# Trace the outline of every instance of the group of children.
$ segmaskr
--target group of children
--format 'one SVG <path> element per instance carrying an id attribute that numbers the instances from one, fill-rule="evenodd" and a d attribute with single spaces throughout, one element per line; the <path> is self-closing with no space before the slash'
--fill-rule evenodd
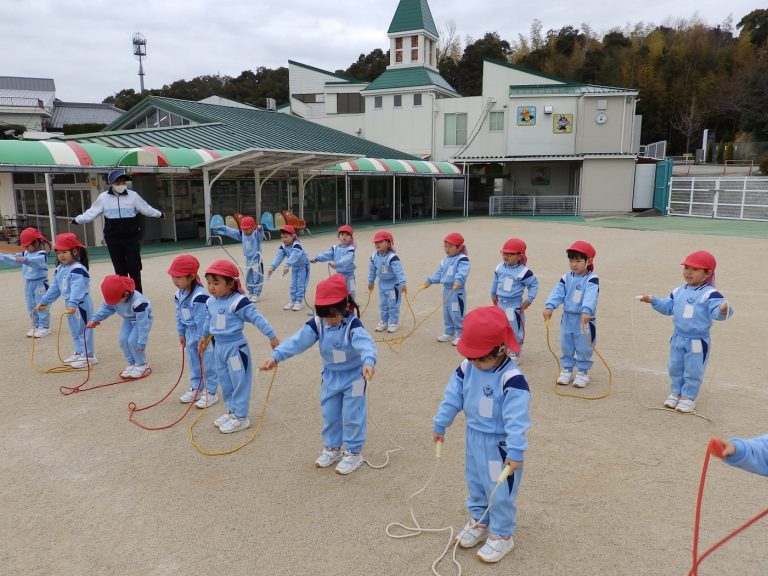
<path id="1" fill-rule="evenodd" d="M 199 276 L 199 261 L 189 253 L 175 257 L 168 271 L 177 290 L 174 296 L 178 336 L 190 362 L 190 388 L 180 400 L 204 408 L 217 403 L 219 385 L 227 410 L 213 422 L 223 434 L 250 428 L 249 409 L 253 365 L 243 323 L 252 323 L 267 337 L 273 352 L 259 367 L 266 371 L 317 343 L 323 363 L 321 393 L 323 449 L 315 463 L 320 469 L 336 464 L 337 473 L 350 474 L 364 462 L 361 454 L 367 434 L 367 384 L 373 377 L 377 357 L 375 343 L 362 324 L 355 298 L 355 245 L 352 227 L 339 227 L 338 243 L 310 259 L 290 225 L 280 228 L 281 243 L 267 274 L 271 275 L 285 259 L 284 275 L 291 271 L 290 300 L 284 310 L 300 310 L 304 305 L 311 263 L 325 262 L 336 272 L 316 285 L 314 317 L 281 343 L 269 322 L 255 307 L 265 278 L 260 254 L 264 232 L 252 217 L 243 217 L 239 230 L 225 227 L 214 230 L 240 240 L 246 260 L 246 294 L 241 283 L 239 267 L 229 260 L 216 260 L 205 270 L 205 289 Z M 470 548 L 485 540 L 477 555 L 484 562 L 497 562 L 514 548 L 516 504 L 530 424 L 530 390 L 518 364 L 525 337 L 525 312 L 538 295 L 538 280 L 527 264 L 526 242 L 512 237 L 501 246 L 501 262 L 495 267 L 490 290 L 491 305 L 467 312 L 466 284 L 471 267 L 463 235 L 452 232 L 443 239 L 444 257 L 435 273 L 426 277 L 422 288 L 441 283 L 444 328 L 438 342 L 451 342 L 465 359 L 450 378 L 434 419 L 433 440 L 440 443 L 460 410 L 466 418 L 466 469 L 470 520 L 458 536 L 460 546 Z M 60 296 L 64 299 L 75 349 L 66 362 L 76 368 L 96 363 L 91 329 L 115 312 L 124 318 L 119 340 L 129 365 L 120 375 L 126 378 L 142 377 L 148 370 L 145 351 L 152 322 L 152 306 L 127 277 L 108 275 L 101 285 L 105 305 L 94 315 L 90 296 L 87 251 L 72 233 L 59 234 L 53 245 L 59 263 L 48 287 L 45 240 L 34 228 L 21 233 L 23 252 L 2 261 L 23 266 L 26 302 L 34 324 L 27 336 L 40 338 L 50 332 L 47 307 Z M 645 295 L 637 297 L 674 320 L 669 365 L 671 392 L 663 405 L 681 412 L 692 412 L 709 356 L 711 321 L 727 319 L 734 311 L 714 286 L 715 258 L 702 250 L 683 260 L 685 284 L 674 289 L 666 299 Z M 546 322 L 562 304 L 560 373 L 557 385 L 587 386 L 595 343 L 599 280 L 594 270 L 595 247 L 579 240 L 565 250 L 570 270 L 560 278 L 545 302 L 543 315 Z M 390 231 L 377 231 L 369 264 L 368 289 L 372 291 L 378 277 L 380 308 L 376 331 L 396 332 L 400 327 L 400 304 L 407 291 L 406 277 Z M 730 463 L 768 474 L 768 436 L 754 443 L 723 441 L 722 454 Z M 512 470 L 500 491 L 494 481 L 505 465 Z M 495 501 L 484 523 L 480 523 L 495 488 Z"/>

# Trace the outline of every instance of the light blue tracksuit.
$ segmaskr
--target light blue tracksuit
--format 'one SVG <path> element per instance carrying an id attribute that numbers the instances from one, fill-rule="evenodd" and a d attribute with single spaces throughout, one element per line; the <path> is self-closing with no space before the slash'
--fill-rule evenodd
<path id="1" fill-rule="evenodd" d="M 380 321 L 385 324 L 397 325 L 400 317 L 400 311 L 402 287 L 406 285 L 406 280 L 403 268 L 398 255 L 394 252 L 390 251 L 383 255 L 376 251 L 371 256 L 369 265 L 368 286 L 373 285 L 377 276 L 379 277 Z"/>
<path id="2" fill-rule="evenodd" d="M 521 263 L 511 266 L 502 262 L 497 265 L 492 282 L 490 294 L 492 299 L 497 299 L 497 304 L 505 313 L 509 321 L 521 350 L 523 345 L 525 334 L 525 314 L 522 310 L 523 296 L 527 290 L 526 301 L 529 306 L 536 298 L 538 291 L 538 280 L 534 274 L 526 265 Z"/>
<path id="3" fill-rule="evenodd" d="M 356 266 L 354 261 L 355 255 L 355 247 L 351 244 L 347 246 L 340 244 L 336 244 L 327 250 L 318 254 L 314 259 L 316 262 L 325 262 L 334 261 L 336 266 L 335 270 L 346 277 L 347 289 L 354 300 L 356 287 L 355 280 L 355 274 Z"/>
<path id="4" fill-rule="evenodd" d="M 356 316 L 346 316 L 339 326 L 328 326 L 318 317 L 311 319 L 298 331 L 279 345 L 272 353 L 273 360 L 280 362 L 305 351 L 315 343 L 319 341 L 319 349 L 323 364 L 320 400 L 323 419 L 322 436 L 325 448 L 336 448 L 344 445 L 348 451 L 357 455 L 361 452 L 367 436 L 367 405 L 366 384 L 361 371 L 365 365 L 376 366 L 376 349 L 372 339 Z"/>
<path id="5" fill-rule="evenodd" d="M 28 312 L 35 328 L 49 328 L 50 320 L 50 313 L 49 309 L 41 310 L 35 310 L 35 306 L 37 306 L 48 289 L 48 274 L 47 251 L 43 250 L 32 252 L 26 250 L 20 253 L 12 254 L 0 254 L 0 262 L 15 267 L 22 267 L 22 276 L 25 281 L 25 300 Z M 22 258 L 24 262 L 17 262 L 15 258 Z"/>
<path id="6" fill-rule="evenodd" d="M 719 307 L 725 300 L 723 295 L 710 285 L 704 284 L 696 287 L 684 284 L 674 289 L 665 300 L 654 296 L 651 303 L 654 310 L 662 314 L 673 317 L 673 332 L 670 342 L 670 353 L 668 369 L 671 381 L 671 392 L 693 400 L 697 398 L 709 358 L 710 342 L 710 331 L 713 320 L 725 320 L 734 313 L 729 304 L 728 315 L 720 314 Z"/>
<path id="7" fill-rule="evenodd" d="M 283 259 L 286 259 L 286 266 L 291 268 L 290 298 L 293 303 L 304 301 L 306 289 L 309 281 L 309 259 L 298 239 L 294 239 L 291 245 L 287 246 L 281 242 L 271 268 L 276 271 Z"/>
<path id="8" fill-rule="evenodd" d="M 734 454 L 724 459 L 727 464 L 764 476 L 768 476 L 768 434 L 749 439 L 731 438 L 735 448 Z"/>
<path id="9" fill-rule="evenodd" d="M 207 303 L 210 321 L 204 332 L 203 336 L 213 335 L 215 363 L 223 398 L 229 412 L 241 419 L 248 417 L 253 375 L 253 369 L 249 345 L 243 333 L 244 322 L 251 322 L 270 340 L 276 337 L 274 330 L 268 321 L 244 295 L 238 292 L 233 292 L 227 296 L 219 298 L 210 297 Z"/>
<path id="10" fill-rule="evenodd" d="M 40 300 L 40 304 L 49 306 L 61 296 L 67 308 L 76 308 L 76 313 L 67 315 L 67 321 L 71 333 L 75 355 L 83 355 L 87 352 L 88 357 L 95 357 L 93 330 L 85 330 L 85 324 L 90 320 L 93 313 L 93 305 L 89 291 L 90 287 L 90 278 L 88 270 L 80 262 L 76 261 L 67 265 L 59 264 L 54 271 L 53 281 L 46 292 Z"/>
<path id="11" fill-rule="evenodd" d="M 522 462 L 527 445 L 526 433 L 531 424 L 529 411 L 530 395 L 527 381 L 511 359 L 505 358 L 501 365 L 489 370 L 476 369 L 468 360 L 464 360 L 449 380 L 444 392 L 444 397 L 434 418 L 433 431 L 442 436 L 460 411 L 464 411 L 466 423 L 466 459 L 465 470 L 468 489 L 467 508 L 473 520 L 478 521 L 489 504 L 489 497 L 504 466 L 505 459 Z M 483 520 L 484 524 L 489 521 L 491 534 L 504 537 L 514 535 L 516 526 L 516 500 L 523 471 L 522 464 L 496 492 L 489 515 Z"/>
<path id="12" fill-rule="evenodd" d="M 198 353 L 198 347 L 199 341 L 203 334 L 207 332 L 209 321 L 207 303 L 210 295 L 200 284 L 196 283 L 189 292 L 181 289 L 177 290 L 174 296 L 174 301 L 176 312 L 177 333 L 185 339 L 185 349 L 188 361 L 190 376 L 190 389 L 199 390 L 201 386 L 201 365 Z M 215 396 L 218 386 L 218 378 L 214 353 L 215 343 L 211 342 L 205 349 L 203 353 L 203 363 L 207 393 Z"/>
<path id="13" fill-rule="evenodd" d="M 241 230 L 225 226 L 220 226 L 213 229 L 216 234 L 222 234 L 242 242 L 242 247 L 247 267 L 245 282 L 247 293 L 250 295 L 260 295 L 262 291 L 264 279 L 264 270 L 261 250 L 264 237 L 264 232 L 261 226 L 255 228 L 253 233 L 249 235 L 243 233 Z"/>
<path id="14" fill-rule="evenodd" d="M 461 336 L 464 316 L 466 311 L 466 297 L 465 288 L 467 277 L 470 271 L 470 262 L 467 254 L 459 253 L 453 256 L 446 256 L 442 261 L 437 271 L 426 279 L 426 284 L 443 284 L 443 305 L 444 333 L 450 335 Z M 462 286 L 457 290 L 452 289 L 454 282 Z"/>
<path id="15" fill-rule="evenodd" d="M 129 365 L 140 366 L 147 364 L 146 357 L 146 348 L 153 321 L 153 314 L 151 304 L 145 296 L 137 291 L 132 291 L 129 299 L 125 302 L 119 302 L 113 305 L 105 304 L 90 319 L 95 322 L 102 322 L 115 313 L 122 317 L 123 321 L 119 335 L 119 341 L 121 349 Z"/>
<path id="16" fill-rule="evenodd" d="M 561 321 L 561 346 L 562 354 L 560 360 L 563 370 L 572 370 L 575 364 L 579 371 L 586 372 L 590 369 L 593 363 L 592 358 L 593 350 L 596 340 L 596 312 L 599 293 L 599 279 L 595 273 L 590 271 L 583 275 L 577 275 L 572 272 L 564 274 L 547 299 L 545 308 L 554 309 L 563 303 L 563 313 Z M 586 327 L 586 337 L 582 332 L 581 314 L 589 314 L 591 318 Z"/>

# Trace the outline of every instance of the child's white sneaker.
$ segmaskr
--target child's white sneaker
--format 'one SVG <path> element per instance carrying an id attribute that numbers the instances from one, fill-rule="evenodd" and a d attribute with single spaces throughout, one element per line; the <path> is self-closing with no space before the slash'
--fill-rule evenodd
<path id="1" fill-rule="evenodd" d="M 452 340 L 451 344 L 454 346 L 458 346 L 460 339 L 460 337 L 456 337 Z"/>
<path id="2" fill-rule="evenodd" d="M 386 330 L 387 328 L 387 323 L 382 321 L 379 321 L 376 326 L 375 329 L 376 332 L 382 332 Z"/>
<path id="3" fill-rule="evenodd" d="M 87 368 L 89 364 L 92 366 L 99 363 L 96 357 L 88 357 L 87 360 L 85 356 L 78 356 L 79 359 L 69 363 L 70 367 L 78 369 Z"/>
<path id="4" fill-rule="evenodd" d="M 284 311 L 285 310 L 291 310 L 293 306 L 293 302 L 290 302 L 283 306 Z"/>
<path id="5" fill-rule="evenodd" d="M 671 393 L 666 399 L 663 404 L 664 407 L 672 409 L 676 408 L 679 402 L 680 398 L 678 394 Z"/>
<path id="6" fill-rule="evenodd" d="M 512 537 L 505 538 L 493 535 L 488 537 L 485 543 L 480 549 L 477 554 L 477 557 L 484 562 L 489 563 L 495 563 L 499 561 L 514 548 L 514 543 Z"/>
<path id="7" fill-rule="evenodd" d="M 292 308 L 293 311 L 300 311 L 302 308 L 303 307 L 301 302 L 294 302 Z"/>
<path id="8" fill-rule="evenodd" d="M 588 373 L 582 371 L 578 371 L 575 377 L 573 382 L 573 386 L 578 388 L 582 388 L 586 387 L 589 383 L 590 379 Z"/>
<path id="9" fill-rule="evenodd" d="M 351 473 L 361 466 L 363 462 L 361 454 L 355 454 L 344 450 L 342 459 L 336 467 L 335 470 L 338 474 L 346 475 Z"/>
<path id="10" fill-rule="evenodd" d="M 456 337 L 453 335 L 445 333 L 444 333 L 437 337 L 437 341 L 442 343 L 446 342 L 450 342 Z"/>
<path id="11" fill-rule="evenodd" d="M 321 468 L 326 468 L 328 467 L 342 458 L 342 452 L 340 448 L 335 449 L 324 447 L 322 452 L 315 462 L 316 467 Z"/>
<path id="12" fill-rule="evenodd" d="M 140 365 L 134 365 L 132 372 L 129 377 L 137 379 L 144 377 L 149 368 L 147 364 Z"/>
<path id="13" fill-rule="evenodd" d="M 249 301 L 253 303 L 257 303 L 259 300 L 259 295 L 255 294 L 252 294 L 248 296 Z"/>
<path id="14" fill-rule="evenodd" d="M 217 428 L 221 428 L 221 426 L 222 426 L 231 419 L 233 415 L 231 413 L 227 412 L 214 420 L 214 424 Z"/>
<path id="15" fill-rule="evenodd" d="M 34 337 L 34 334 L 37 329 L 36 327 L 32 327 L 26 334 L 26 337 Z"/>
<path id="16" fill-rule="evenodd" d="M 250 427 L 250 421 L 248 417 L 243 418 L 239 418 L 232 414 L 229 419 L 218 428 L 221 432 L 226 434 L 235 432 L 246 429 Z"/>
<path id="17" fill-rule="evenodd" d="M 570 370 L 562 369 L 562 370 L 557 380 L 557 384 L 566 386 L 570 384 L 572 376 L 572 371 Z"/>
<path id="18" fill-rule="evenodd" d="M 675 410 L 682 413 L 690 413 L 694 412 L 695 408 L 695 401 L 692 399 L 684 397 L 681 397 L 676 405 Z"/>
<path id="19" fill-rule="evenodd" d="M 121 379 L 122 378 L 130 378 L 133 371 L 134 365 L 128 365 L 120 374 Z M 182 397 L 182 402 L 186 402 L 183 399 L 185 397 Z"/>
<path id="20" fill-rule="evenodd" d="M 50 330 L 51 329 L 47 328 L 40 327 L 34 330 L 33 337 L 35 338 L 39 338 L 47 336 L 51 334 Z"/>
<path id="21" fill-rule="evenodd" d="M 459 533 L 456 538 L 462 548 L 472 548 L 481 542 L 481 540 L 487 536 L 488 532 L 488 525 L 481 525 L 475 526 L 475 521 L 470 519 Z"/>
<path id="22" fill-rule="evenodd" d="M 518 353 L 511 353 L 510 352 L 509 357 L 515 364 L 519 366 L 520 362 L 520 354 Z"/>
<path id="23" fill-rule="evenodd" d="M 387 327 L 387 332 L 390 333 L 394 333 L 398 331 L 399 327 L 399 325 L 397 324 L 389 324 Z"/>
<path id="24" fill-rule="evenodd" d="M 185 404 L 190 403 L 197 400 L 200 396 L 198 394 L 198 389 L 190 389 L 180 397 L 180 402 Z"/>
<path id="25" fill-rule="evenodd" d="M 211 394 L 204 391 L 195 405 L 196 407 L 201 409 L 209 407 L 215 404 L 219 401 L 219 396 L 216 394 Z"/>
<path id="26" fill-rule="evenodd" d="M 83 355 L 78 354 L 74 354 L 69 357 L 63 360 L 63 363 L 66 364 L 70 365 L 74 362 L 75 362 L 79 361 L 83 359 Z"/>

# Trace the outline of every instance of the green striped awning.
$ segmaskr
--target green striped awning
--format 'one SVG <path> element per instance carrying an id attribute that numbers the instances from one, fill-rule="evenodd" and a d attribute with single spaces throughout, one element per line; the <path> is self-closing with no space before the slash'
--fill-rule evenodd
<path id="1" fill-rule="evenodd" d="M 353 161 L 343 162 L 327 168 L 323 171 L 330 172 L 371 173 L 427 174 L 442 175 L 458 175 L 462 173 L 460 167 L 448 162 L 438 162 L 410 160 L 368 158 L 359 158 Z"/>
<path id="2" fill-rule="evenodd" d="M 10 141 L 0 141 L 0 171 L 3 165 L 26 166 L 84 167 L 104 168 L 111 167 L 191 167 L 212 160 L 232 155 L 233 151 L 219 150 L 175 148 L 145 146 L 133 148 L 114 148 L 98 144 L 79 143 L 74 141 L 59 142 L 55 141 Z"/>

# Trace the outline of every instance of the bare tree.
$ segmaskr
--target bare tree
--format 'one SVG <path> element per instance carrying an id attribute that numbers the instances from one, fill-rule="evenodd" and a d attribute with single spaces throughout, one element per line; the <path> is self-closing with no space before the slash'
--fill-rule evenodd
<path id="1" fill-rule="evenodd" d="M 690 153 L 690 144 L 693 139 L 701 130 L 704 124 L 704 119 L 706 112 L 697 102 L 697 98 L 694 94 L 687 103 L 682 103 L 673 113 L 670 122 L 672 128 L 676 130 L 685 137 L 686 141 L 685 151 Z"/>
<path id="2" fill-rule="evenodd" d="M 455 21 L 449 20 L 445 22 L 445 27 L 439 30 L 439 37 L 437 45 L 437 68 L 446 60 L 451 60 L 457 63 L 461 58 L 461 46 L 459 38 L 457 34 Z"/>

